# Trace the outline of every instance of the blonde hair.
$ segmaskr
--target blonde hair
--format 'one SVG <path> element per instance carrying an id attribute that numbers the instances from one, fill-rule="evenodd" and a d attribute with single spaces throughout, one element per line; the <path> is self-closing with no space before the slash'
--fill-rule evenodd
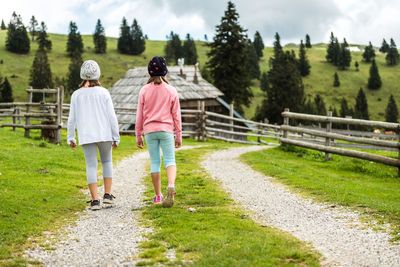
<path id="1" fill-rule="evenodd" d="M 81 88 L 85 86 L 86 82 L 89 82 L 88 88 L 89 87 L 102 86 L 100 82 L 97 80 L 84 80 L 79 84 L 79 88 Z"/>
<path id="2" fill-rule="evenodd" d="M 163 82 L 167 83 L 168 85 L 169 83 L 166 77 L 164 76 L 151 76 L 148 81 L 147 84 L 152 83 L 157 84 L 161 84 Z"/>

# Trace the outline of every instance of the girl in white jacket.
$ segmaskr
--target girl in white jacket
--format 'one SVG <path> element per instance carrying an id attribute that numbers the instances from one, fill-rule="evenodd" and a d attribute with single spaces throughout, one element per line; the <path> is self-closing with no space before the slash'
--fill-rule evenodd
<path id="1" fill-rule="evenodd" d="M 98 80 L 100 77 L 100 69 L 97 63 L 92 60 L 87 60 L 82 65 L 80 75 L 82 82 L 79 89 L 74 92 L 71 97 L 70 109 L 68 121 L 68 134 L 67 141 L 71 148 L 75 149 L 77 143 L 75 137 L 75 129 L 77 129 L 79 142 L 83 147 L 85 158 L 87 179 L 92 199 L 90 202 L 90 209 L 97 210 L 101 208 L 97 190 L 97 149 L 99 150 L 103 171 L 105 193 L 103 197 L 103 203 L 108 204 L 114 204 L 114 197 L 111 193 L 112 177 L 112 148 L 116 149 L 120 140 L 118 124 L 110 94 L 107 89 L 103 88 Z"/>

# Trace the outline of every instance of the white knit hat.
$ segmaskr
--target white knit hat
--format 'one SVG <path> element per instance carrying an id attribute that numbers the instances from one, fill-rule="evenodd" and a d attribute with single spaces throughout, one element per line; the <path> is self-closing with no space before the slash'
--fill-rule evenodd
<path id="1" fill-rule="evenodd" d="M 98 80 L 100 77 L 100 68 L 96 61 L 90 60 L 88 60 L 84 62 L 81 67 L 80 76 L 82 80 Z"/>

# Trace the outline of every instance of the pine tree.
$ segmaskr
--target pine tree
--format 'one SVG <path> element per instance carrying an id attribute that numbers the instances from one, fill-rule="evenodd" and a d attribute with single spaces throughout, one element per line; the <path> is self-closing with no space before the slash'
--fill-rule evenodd
<path id="1" fill-rule="evenodd" d="M 332 61 L 333 65 L 338 66 L 339 66 L 340 62 L 342 61 L 342 57 L 341 48 L 340 44 L 337 38 L 335 38 L 333 46 L 334 56 L 333 60 Z"/>
<path id="2" fill-rule="evenodd" d="M 171 32 L 166 45 L 165 48 L 165 56 L 169 62 L 173 62 L 177 64 L 179 58 L 185 57 L 184 56 L 184 52 L 182 47 L 180 38 L 178 34 L 174 34 L 172 30 Z"/>
<path id="3" fill-rule="evenodd" d="M 263 53 L 264 45 L 262 38 L 259 32 L 257 30 L 254 36 L 254 39 L 253 44 L 257 54 L 258 58 L 259 58 L 263 57 Z"/>
<path id="4" fill-rule="evenodd" d="M 317 115 L 321 115 L 326 116 L 327 114 L 326 106 L 324 101 L 322 97 L 318 94 L 317 94 L 314 99 L 315 109 L 316 107 L 316 113 Z"/>
<path id="5" fill-rule="evenodd" d="M 386 41 L 384 38 L 381 46 L 379 50 L 380 52 L 384 53 L 388 52 L 389 48 L 389 46 Z"/>
<path id="6" fill-rule="evenodd" d="M 216 34 L 212 43 L 209 44 L 210 48 L 208 54 L 209 60 L 207 63 L 214 85 L 224 93 L 224 99 L 229 103 L 234 103 L 235 109 L 240 109 L 242 104 L 248 106 L 253 95 L 250 88 L 251 80 L 250 74 L 245 63 L 248 62 L 247 43 L 247 38 L 246 31 L 240 25 L 238 20 L 239 16 L 232 1 L 228 1 L 228 6 L 221 20 L 221 24 L 216 27 Z"/>
<path id="7" fill-rule="evenodd" d="M 204 34 L 204 38 L 205 42 L 208 42 L 208 38 L 207 34 Z"/>
<path id="8" fill-rule="evenodd" d="M 263 92 L 267 93 L 269 89 L 269 85 L 267 73 L 265 72 L 263 72 L 261 76 L 260 83 L 260 88 Z"/>
<path id="9" fill-rule="evenodd" d="M 330 41 L 327 48 L 327 53 L 326 58 L 328 62 L 335 63 L 336 61 L 337 56 L 336 51 L 337 53 L 335 46 L 335 41 L 337 41 L 337 40 L 334 35 L 333 32 L 331 32 Z"/>
<path id="10" fill-rule="evenodd" d="M 193 65 L 197 63 L 198 59 L 196 47 L 194 40 L 191 37 L 189 33 L 186 36 L 186 40 L 184 41 L 182 49 L 183 51 L 183 55 L 185 59 L 185 63 L 188 65 Z"/>
<path id="11" fill-rule="evenodd" d="M 93 36 L 93 40 L 95 48 L 95 53 L 97 53 L 101 54 L 106 53 L 107 41 L 106 39 L 104 27 L 102 25 L 100 19 L 98 19 L 96 24 L 95 31 Z"/>
<path id="12" fill-rule="evenodd" d="M 43 49 L 38 49 L 35 56 L 30 72 L 30 86 L 36 89 L 52 88 L 53 86 L 52 75 L 46 51 Z M 33 93 L 33 102 L 40 102 L 42 99 L 42 93 Z"/>
<path id="13" fill-rule="evenodd" d="M 386 122 L 390 122 L 397 123 L 398 121 L 398 110 L 397 105 L 393 96 L 394 95 L 390 95 L 389 99 L 385 112 L 385 120 Z"/>
<path id="14" fill-rule="evenodd" d="M 1 97 L 0 95 L 1 102 L 9 103 L 14 101 L 13 97 L 11 84 L 9 82 L 7 77 L 5 77 L 4 81 L 1 85 Z"/>
<path id="15" fill-rule="evenodd" d="M 129 54 L 131 50 L 131 47 L 132 39 L 130 27 L 128 25 L 127 21 L 125 17 L 123 17 L 121 26 L 120 27 L 120 35 L 118 41 L 118 51 L 123 54 Z"/>
<path id="16" fill-rule="evenodd" d="M 375 59 L 373 59 L 372 62 L 370 69 L 370 75 L 368 81 L 368 88 L 371 89 L 378 89 L 381 87 L 382 83 L 379 73 L 378 68 L 376 64 Z"/>
<path id="17" fill-rule="evenodd" d="M 5 24 L 3 19 L 2 18 L 1 25 L 0 29 L 2 30 L 6 30 L 7 28 Z"/>
<path id="18" fill-rule="evenodd" d="M 369 45 L 365 47 L 364 51 L 363 56 L 365 62 L 371 62 L 372 59 L 375 58 L 375 49 L 373 47 L 371 42 L 369 42 Z"/>
<path id="19" fill-rule="evenodd" d="M 269 87 L 267 93 L 267 100 L 264 105 L 265 114 L 264 117 L 267 117 L 271 123 L 282 123 L 282 118 L 281 113 L 285 108 L 289 108 L 292 111 L 296 112 L 302 111 L 305 102 L 304 87 L 301 76 L 299 72 L 296 59 L 293 57 L 293 53 L 283 51 L 280 42 L 280 38 L 278 33 L 276 32 L 274 46 L 274 55 L 270 59 L 270 65 L 271 67 L 268 73 L 268 77 Z"/>
<path id="20" fill-rule="evenodd" d="M 20 15 L 18 15 L 14 12 L 13 12 L 11 21 L 10 22 L 8 26 L 7 38 L 6 43 L 6 49 L 11 52 L 22 54 L 25 54 L 29 52 L 30 48 L 30 41 L 27 33 L 26 28 L 23 23 Z"/>
<path id="21" fill-rule="evenodd" d="M 30 25 L 29 30 L 32 37 L 32 41 L 33 43 L 35 39 L 34 39 L 37 34 L 37 32 L 38 22 L 34 16 L 32 16 L 30 21 Z"/>
<path id="22" fill-rule="evenodd" d="M 75 90 L 79 89 L 79 84 L 81 83 L 80 72 L 81 66 L 83 62 L 82 58 L 80 53 L 76 53 L 72 55 L 71 60 L 69 67 L 69 72 L 67 78 L 67 89 L 70 94 L 72 94 Z"/>
<path id="23" fill-rule="evenodd" d="M 82 38 L 79 32 L 78 33 L 78 28 L 75 22 L 71 21 L 69 27 L 69 32 L 67 44 L 67 51 L 69 56 L 71 57 L 76 56 L 74 55 L 78 53 L 81 54 L 83 53 L 83 43 Z"/>
<path id="24" fill-rule="evenodd" d="M 145 39 L 141 28 L 138 23 L 136 19 L 135 18 L 131 27 L 131 35 L 132 39 L 131 54 L 134 55 L 139 55 L 144 52 L 145 48 Z"/>
<path id="25" fill-rule="evenodd" d="M 306 55 L 305 44 L 304 46 L 302 39 L 301 41 L 299 51 L 299 59 L 298 66 L 301 76 L 306 76 L 310 73 L 310 69 L 311 67 Z"/>
<path id="26" fill-rule="evenodd" d="M 334 79 L 333 86 L 335 87 L 339 87 L 340 86 L 340 82 L 339 77 L 336 71 L 334 75 Z"/>
<path id="27" fill-rule="evenodd" d="M 252 44 L 251 40 L 248 40 L 248 47 L 247 45 L 248 53 L 248 70 L 250 73 L 251 78 L 258 79 L 260 78 L 260 72 L 259 59 L 255 48 L 253 42 Z"/>
<path id="28" fill-rule="evenodd" d="M 347 68 L 345 67 L 350 67 L 351 59 L 351 53 L 349 49 L 348 50 L 348 45 L 346 41 L 346 39 L 345 38 L 343 42 L 340 46 L 340 53 L 339 55 L 337 64 L 338 66 L 341 70 L 345 70 Z"/>
<path id="29" fill-rule="evenodd" d="M 399 60 L 399 54 L 398 52 L 397 47 L 393 39 L 391 37 L 390 44 L 389 48 L 387 52 L 386 59 L 388 65 L 397 65 Z"/>
<path id="30" fill-rule="evenodd" d="M 305 47 L 309 49 L 312 48 L 312 47 L 309 34 L 306 34 L 305 41 Z"/>
<path id="31" fill-rule="evenodd" d="M 41 26 L 38 32 L 38 36 L 37 38 L 39 45 L 39 49 L 46 49 L 50 51 L 52 47 L 52 43 L 48 38 L 47 31 L 46 33 L 47 28 L 44 22 L 41 22 Z"/>
<path id="32" fill-rule="evenodd" d="M 362 88 L 360 88 L 356 99 L 356 103 L 354 109 L 354 117 L 360 119 L 369 120 L 368 104 L 367 101 L 366 96 Z"/>
<path id="33" fill-rule="evenodd" d="M 356 71 L 359 71 L 359 65 L 358 61 L 355 61 L 355 65 Z"/>
<path id="34" fill-rule="evenodd" d="M 352 115 L 350 113 L 350 112 L 347 101 L 344 97 L 341 99 L 340 108 L 340 117 L 344 117 Z"/>

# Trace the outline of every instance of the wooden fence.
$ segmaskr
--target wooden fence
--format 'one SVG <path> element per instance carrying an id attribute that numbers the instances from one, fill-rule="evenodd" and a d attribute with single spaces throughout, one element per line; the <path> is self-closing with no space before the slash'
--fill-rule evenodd
<path id="1" fill-rule="evenodd" d="M 1 122 L 0 127 L 12 127 L 14 131 L 18 128 L 25 128 L 25 137 L 29 137 L 31 129 L 42 129 L 42 136 L 51 138 L 49 139 L 56 143 L 60 143 L 61 139 L 62 116 L 63 108 L 64 91 L 63 86 L 55 89 L 34 89 L 30 88 L 26 89 L 27 95 L 27 102 L 22 102 L 0 103 L 0 118 L 4 119 L 11 118 L 13 123 L 8 122 L 2 123 Z M 47 103 L 43 102 L 32 102 L 33 93 L 41 93 L 45 96 L 46 94 L 55 95 L 55 102 Z M 46 120 L 39 123 L 33 123 L 38 120 Z"/>
<path id="2" fill-rule="evenodd" d="M 373 121 L 338 117 L 332 117 L 332 112 L 328 112 L 328 116 L 313 115 L 290 112 L 288 108 L 282 114 L 284 122 L 281 128 L 283 134 L 280 139 L 280 143 L 293 145 L 325 152 L 325 159 L 329 161 L 331 153 L 377 162 L 396 167 L 398 167 L 400 176 L 400 149 L 399 136 L 400 124 L 377 121 Z M 391 138 L 395 138 L 397 141 L 381 140 L 382 134 L 375 134 L 374 138 L 370 138 L 360 137 L 362 131 L 338 130 L 332 129 L 332 123 L 336 124 L 353 125 L 371 128 L 390 129 L 398 134 L 390 135 Z M 309 121 L 327 124 L 325 129 L 320 128 L 314 129 L 302 126 L 290 126 L 290 119 Z M 370 150 L 385 150 L 398 152 L 398 159 L 356 150 L 352 150 L 349 148 L 356 148 Z M 297 136 L 292 134 L 297 132 Z M 288 133 L 292 133 L 291 137 Z M 337 142 L 338 139 L 342 142 Z"/>

